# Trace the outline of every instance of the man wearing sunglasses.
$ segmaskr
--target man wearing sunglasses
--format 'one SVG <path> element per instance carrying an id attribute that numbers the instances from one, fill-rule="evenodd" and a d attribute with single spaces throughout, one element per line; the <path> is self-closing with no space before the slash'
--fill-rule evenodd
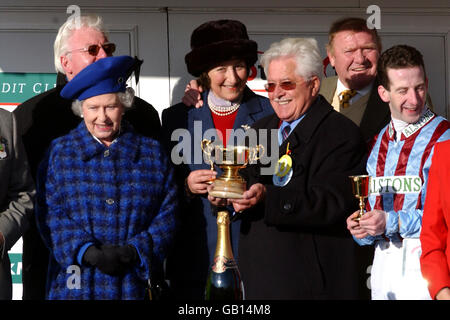
<path id="1" fill-rule="evenodd" d="M 60 28 L 54 43 L 54 56 L 55 68 L 58 73 L 57 86 L 53 89 L 32 98 L 20 105 L 14 112 L 18 121 L 29 160 L 32 176 L 36 177 L 37 168 L 43 156 L 51 141 L 68 133 L 78 125 L 81 119 L 72 112 L 71 107 L 72 101 L 63 99 L 60 95 L 62 88 L 87 66 L 98 60 L 112 55 L 116 48 L 114 43 L 109 42 L 101 17 L 97 16 L 81 16 L 79 22 L 74 17 L 70 17 Z M 23 299 L 44 299 L 47 268 L 48 252 L 41 239 L 33 220 L 31 226 L 28 232 L 23 236 L 23 268 L 22 272 L 23 286 Z M 138 133 L 154 138 L 159 138 L 161 125 L 157 111 L 149 104 L 136 96 L 132 108 L 124 114 L 123 118 L 130 122 Z"/>
<path id="2" fill-rule="evenodd" d="M 271 45 L 261 59 L 267 78 L 266 89 L 275 114 L 258 120 L 252 127 L 260 132 L 260 141 L 267 141 L 266 153 L 278 152 L 280 159 L 287 169 L 277 170 L 271 175 L 263 175 L 262 164 L 251 165 L 242 171 L 250 187 L 239 200 L 230 200 L 236 212 L 242 212 L 241 232 L 239 242 L 239 265 L 247 299 L 358 299 L 358 279 L 356 275 L 355 245 L 345 231 L 346 208 L 356 208 L 357 204 L 353 196 L 348 175 L 357 174 L 364 170 L 366 149 L 359 129 L 352 121 L 335 111 L 332 107 L 319 93 L 322 62 L 315 39 L 288 38 Z M 271 130 L 278 130 L 279 150 L 271 150 Z M 213 204 L 220 204 L 222 200 L 208 196 Z"/>

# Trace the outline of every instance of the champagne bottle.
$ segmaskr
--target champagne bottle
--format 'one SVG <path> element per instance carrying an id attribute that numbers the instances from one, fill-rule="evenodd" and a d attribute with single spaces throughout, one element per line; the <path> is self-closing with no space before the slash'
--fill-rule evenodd
<path id="1" fill-rule="evenodd" d="M 217 224 L 218 228 L 216 249 L 214 259 L 207 281 L 205 292 L 205 300 L 244 300 L 244 290 L 237 264 L 234 259 L 231 246 L 229 230 L 230 220 L 228 211 L 224 210 L 217 213 Z"/>

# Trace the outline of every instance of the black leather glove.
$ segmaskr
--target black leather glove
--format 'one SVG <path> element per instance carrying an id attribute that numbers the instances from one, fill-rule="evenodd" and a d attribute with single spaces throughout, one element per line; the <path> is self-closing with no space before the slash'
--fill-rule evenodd
<path id="1" fill-rule="evenodd" d="M 123 246 L 103 245 L 101 247 L 91 246 L 87 249 L 83 257 L 83 262 L 89 265 L 97 268 L 103 273 L 114 276 L 119 276 L 125 274 L 128 269 L 136 263 L 138 259 L 138 255 L 136 249 L 130 245 Z"/>
<path id="2" fill-rule="evenodd" d="M 120 259 L 121 263 L 128 267 L 132 267 L 133 266 L 138 262 L 139 258 L 137 251 L 134 246 L 130 245 L 124 245 L 126 246 L 121 246 L 116 249 Z"/>

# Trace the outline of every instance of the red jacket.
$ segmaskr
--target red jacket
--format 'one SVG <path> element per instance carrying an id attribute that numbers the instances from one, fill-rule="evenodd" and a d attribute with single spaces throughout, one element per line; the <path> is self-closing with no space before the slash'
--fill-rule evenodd
<path id="1" fill-rule="evenodd" d="M 422 273 L 425 279 L 429 282 L 428 287 L 432 298 L 435 299 L 438 292 L 443 288 L 450 287 L 450 236 L 448 232 L 448 228 L 450 224 L 450 196 L 449 192 L 450 184 L 450 163 L 448 159 L 450 158 L 450 140 L 436 144 L 429 175 L 428 187 L 424 210 L 422 225 L 422 231 L 420 237 L 422 248 L 422 253 L 420 261 Z"/>

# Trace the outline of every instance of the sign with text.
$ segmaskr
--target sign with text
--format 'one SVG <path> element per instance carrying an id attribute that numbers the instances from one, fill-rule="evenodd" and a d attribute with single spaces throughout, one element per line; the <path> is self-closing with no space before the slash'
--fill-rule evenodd
<path id="1" fill-rule="evenodd" d="M 21 103 L 31 98 L 36 95 L 53 88 L 56 86 L 56 73 L 0 73 L 0 107 L 11 111 Z"/>

